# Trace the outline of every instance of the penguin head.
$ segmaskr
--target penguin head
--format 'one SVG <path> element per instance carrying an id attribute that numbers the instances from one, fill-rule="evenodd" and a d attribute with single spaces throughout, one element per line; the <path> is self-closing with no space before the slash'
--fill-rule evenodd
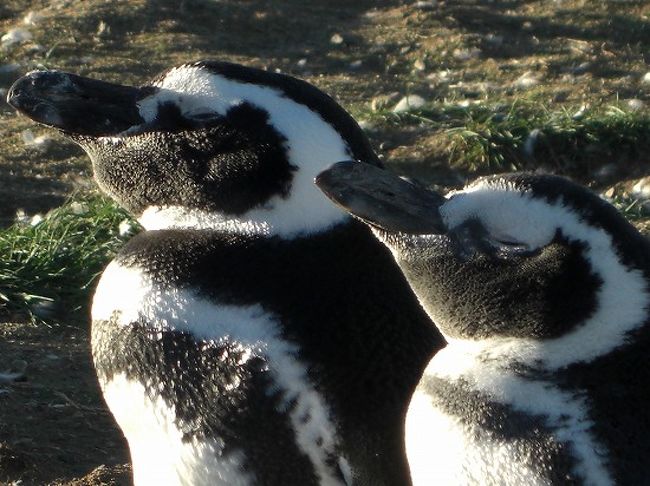
<path id="1" fill-rule="evenodd" d="M 444 198 L 408 183 L 379 169 L 340 163 L 318 177 L 317 184 L 336 202 L 374 227 L 374 234 L 388 246 L 426 311 L 449 342 L 480 343 L 496 347 L 515 344 L 516 351 L 523 360 L 542 361 L 551 368 L 579 361 L 589 361 L 626 342 L 630 334 L 648 321 L 650 267 L 648 242 L 614 207 L 587 189 L 561 177 L 548 175 L 514 174 L 485 177 Z"/>
<path id="2" fill-rule="evenodd" d="M 58 129 L 80 145 L 91 157 L 95 177 L 101 189 L 138 217 L 147 229 L 175 227 L 208 228 L 225 227 L 229 229 L 282 235 L 318 231 L 345 219 L 344 213 L 331 205 L 312 183 L 314 176 L 333 161 L 349 158 L 380 164 L 366 138 L 354 120 L 332 99 L 308 83 L 286 76 L 229 63 L 204 61 L 173 67 L 141 87 L 123 86 L 56 71 L 35 71 L 18 80 L 8 92 L 8 102 L 20 112 L 41 123 Z"/>

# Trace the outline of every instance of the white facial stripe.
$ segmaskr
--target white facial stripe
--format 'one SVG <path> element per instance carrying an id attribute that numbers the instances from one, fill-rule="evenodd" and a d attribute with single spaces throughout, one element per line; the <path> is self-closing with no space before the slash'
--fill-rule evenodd
<path id="1" fill-rule="evenodd" d="M 127 325 L 139 319 L 163 330 L 189 331 L 195 338 L 215 342 L 230 342 L 245 350 L 244 356 L 248 359 L 263 357 L 269 364 L 269 370 L 283 394 L 282 412 L 294 403 L 290 416 L 298 447 L 311 459 L 322 485 L 339 486 L 341 482 L 328 463 L 329 456 L 335 453 L 337 445 L 336 429 L 332 422 L 324 400 L 310 384 L 306 368 L 297 358 L 297 347 L 282 338 L 275 319 L 258 305 L 243 307 L 228 305 L 218 305 L 200 298 L 190 291 L 176 288 L 162 289 L 138 269 L 121 267 L 113 261 L 105 271 L 97 288 L 92 311 L 93 320 L 108 320 L 116 316 L 120 324 Z"/>
<path id="2" fill-rule="evenodd" d="M 139 485 L 162 485 L 221 484 L 244 486 L 257 484 L 254 478 L 242 468 L 244 455 L 237 451 L 224 452 L 224 444 L 218 440 L 199 440 L 193 437 L 189 442 L 183 440 L 183 434 L 175 425 L 176 415 L 175 410 L 160 397 L 152 399 L 142 384 L 128 379 L 124 374 L 115 374 L 108 383 L 103 383 L 103 395 L 110 409 L 128 441 L 133 467 L 134 484 Z"/>
<path id="3" fill-rule="evenodd" d="M 595 314 L 570 333 L 555 339 L 541 340 L 490 340 L 495 347 L 490 353 L 505 352 L 529 363 L 540 361 L 546 369 L 556 369 L 574 362 L 584 361 L 588 362 L 624 344 L 628 334 L 642 325 L 647 317 L 647 310 L 650 305 L 650 297 L 645 279 L 641 271 L 624 266 L 614 250 L 611 237 L 603 230 L 593 227 L 582 221 L 578 215 L 560 202 L 553 204 L 532 198 L 531 194 L 509 191 L 507 186 L 495 188 L 478 185 L 457 194 L 441 207 L 441 213 L 446 224 L 452 228 L 472 217 L 479 219 L 494 238 L 525 243 L 533 250 L 549 243 L 558 229 L 570 240 L 586 243 L 585 255 L 594 273 L 602 279 L 603 283 L 597 294 L 598 309 Z"/>
<path id="4" fill-rule="evenodd" d="M 573 395 L 562 390 L 549 381 L 523 379 L 507 368 L 511 362 L 487 356 L 490 343 L 451 342 L 434 357 L 425 371 L 424 376 L 434 376 L 453 383 L 461 378 L 474 390 L 486 395 L 492 401 L 509 406 L 518 411 L 546 417 L 546 424 L 554 430 L 554 437 L 559 441 L 570 444 L 578 462 L 575 472 L 586 479 L 586 484 L 611 485 L 613 481 L 602 460 L 606 450 L 590 433 L 593 424 L 588 418 L 588 407 L 579 394 Z M 414 396 L 421 396 L 409 411 L 411 428 L 416 429 L 420 421 L 420 432 L 424 423 L 432 423 L 431 437 L 440 437 L 435 433 L 440 430 L 455 437 L 461 450 L 473 450 L 479 456 L 461 454 L 463 461 L 470 469 L 488 460 L 504 446 L 497 441 L 480 442 L 469 424 L 465 424 L 433 406 L 423 390 Z M 513 476 L 526 471 L 527 466 L 511 462 L 506 457 L 498 473 Z M 415 431 L 410 446 L 409 456 L 424 453 Z M 440 461 L 440 467 L 454 471 L 454 461 L 447 467 Z M 516 481 L 512 484 L 529 484 Z M 514 466 L 514 472 L 508 468 Z M 498 480 L 494 484 L 503 484 Z M 429 460 L 434 460 L 432 453 Z"/>
<path id="5" fill-rule="evenodd" d="M 558 217 L 562 215 L 558 209 L 538 200 L 533 199 L 529 193 L 511 192 L 476 186 L 464 191 L 455 193 L 440 209 L 440 213 L 445 224 L 451 229 L 472 218 L 479 219 L 491 236 L 497 240 L 523 243 L 534 249 L 541 247 L 549 243 L 555 235 L 556 227 L 562 223 Z"/>
<path id="6" fill-rule="evenodd" d="M 553 204 L 533 198 L 531 193 L 522 193 L 506 181 L 495 184 L 480 183 L 454 195 L 440 210 L 447 225 L 452 228 L 471 218 L 479 219 L 493 239 L 524 243 L 532 250 L 548 244 L 559 229 L 567 239 L 585 243 L 585 256 L 595 274 L 604 281 L 597 295 L 598 307 L 595 313 L 573 332 L 555 339 L 494 338 L 474 341 L 448 338 L 448 346 L 433 357 L 423 376 L 434 376 L 451 383 L 460 380 L 495 403 L 506 405 L 517 411 L 543 417 L 556 440 L 569 444 L 577 462 L 574 472 L 584 478 L 585 484 L 610 485 L 615 483 L 605 465 L 606 449 L 591 432 L 593 424 L 589 417 L 589 409 L 580 389 L 571 394 L 551 381 L 521 376 L 512 371 L 520 363 L 551 372 L 575 362 L 590 361 L 624 344 L 629 333 L 643 325 L 647 317 L 646 310 L 650 301 L 646 282 L 641 270 L 627 268 L 618 257 L 609 234 L 582 221 L 579 215 L 561 202 Z M 488 483 L 493 484 L 540 484 L 545 482 L 529 465 L 518 462 L 514 452 L 517 444 L 507 443 L 483 429 L 480 424 L 454 416 L 435 406 L 424 388 L 418 388 L 409 407 L 406 430 L 407 452 L 415 484 L 430 484 L 435 477 L 440 484 Z M 430 437 L 424 437 L 422 430 L 428 426 Z"/>
<path id="7" fill-rule="evenodd" d="M 347 215 L 331 203 L 313 183 L 315 176 L 325 168 L 335 162 L 353 158 L 352 152 L 338 132 L 319 115 L 304 105 L 294 101 L 279 90 L 255 84 L 237 82 L 195 66 L 184 66 L 172 69 L 157 85 L 161 90 L 139 102 L 140 115 L 148 122 L 155 118 L 159 103 L 170 102 L 176 104 L 184 115 L 190 117 L 201 113 L 212 112 L 225 116 L 228 110 L 244 102 L 266 110 L 269 115 L 269 123 L 285 137 L 290 163 L 299 168 L 294 174 L 290 193 L 287 198 L 276 196 L 263 207 L 255 208 L 238 218 L 233 218 L 233 224 L 242 224 L 258 228 L 264 225 L 266 233 L 287 236 L 303 232 L 309 233 L 325 229 L 345 219 Z M 171 220 L 165 223 L 174 227 L 182 227 L 188 220 L 181 217 L 181 221 Z M 179 213 L 175 212 L 165 214 L 170 217 Z"/>

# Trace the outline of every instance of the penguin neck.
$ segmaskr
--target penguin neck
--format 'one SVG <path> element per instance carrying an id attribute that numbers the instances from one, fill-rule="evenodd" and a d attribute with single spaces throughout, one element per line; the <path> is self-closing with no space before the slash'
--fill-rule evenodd
<path id="1" fill-rule="evenodd" d="M 458 339 L 443 335 L 448 344 L 446 349 L 448 353 L 436 357 L 438 365 L 447 370 L 462 374 L 471 369 L 485 368 L 495 370 L 527 370 L 539 373 L 553 373 L 576 364 L 589 364 L 633 343 L 632 335 L 641 331 L 650 325 L 650 318 L 645 314 L 632 325 L 621 326 L 619 321 L 611 323 L 601 322 L 592 318 L 578 327 L 575 331 L 557 338 L 543 339 L 504 337 L 496 337 L 479 340 Z"/>
<path id="2" fill-rule="evenodd" d="M 137 220 L 147 230 L 184 229 L 221 231 L 219 232 L 250 236 L 275 237 L 290 239 L 296 237 L 320 233 L 349 220 L 349 216 L 326 200 L 323 195 L 314 191 L 314 195 L 294 193 L 288 198 L 277 196 L 264 205 L 253 209 L 241 215 L 231 215 L 218 212 L 180 206 L 149 206 Z"/>

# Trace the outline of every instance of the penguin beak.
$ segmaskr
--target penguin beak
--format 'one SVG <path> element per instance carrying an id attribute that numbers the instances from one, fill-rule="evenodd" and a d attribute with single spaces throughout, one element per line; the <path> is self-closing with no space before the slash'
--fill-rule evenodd
<path id="1" fill-rule="evenodd" d="M 447 201 L 443 196 L 405 180 L 388 171 L 366 163 L 347 161 L 336 163 L 319 174 L 315 179 L 315 183 L 333 202 L 364 222 L 387 231 L 414 234 L 442 234 L 447 231 L 438 208 Z"/>
<path id="2" fill-rule="evenodd" d="M 69 135 L 92 136 L 92 137 L 116 135 L 134 126 L 144 122 L 138 111 L 137 102 L 148 94 L 145 89 L 115 84 L 82 77 L 73 74 L 57 71 L 33 71 L 18 79 L 9 90 L 6 101 L 19 112 L 39 123 L 59 129 Z"/>

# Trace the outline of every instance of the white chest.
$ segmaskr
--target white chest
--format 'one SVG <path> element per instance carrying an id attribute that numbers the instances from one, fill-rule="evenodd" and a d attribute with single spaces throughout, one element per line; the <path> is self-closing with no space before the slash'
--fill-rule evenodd
<path id="1" fill-rule="evenodd" d="M 406 422 L 406 449 L 414 486 L 435 485 L 542 485 L 549 484 L 528 465 L 520 460 L 516 444 L 501 440 L 477 425 L 472 426 L 434 406 L 429 395 L 421 391 L 416 391 L 411 401 Z"/>
<path id="2" fill-rule="evenodd" d="M 410 403 L 406 421 L 406 449 L 414 486 L 437 485 L 534 485 L 561 484 L 569 477 L 588 484 L 601 485 L 614 484 L 603 460 L 607 454 L 590 433 L 591 424 L 586 404 L 579 393 L 572 394 L 560 389 L 550 382 L 526 379 L 503 367 L 503 361 L 485 361 L 482 355 L 450 345 L 431 360 Z M 558 475 L 558 464 L 562 464 L 562 457 L 569 457 L 565 471 Z M 447 384 L 441 387 L 431 387 L 432 379 Z M 480 396 L 482 401 L 475 403 L 472 397 Z"/>
<path id="3" fill-rule="evenodd" d="M 341 486 L 339 473 L 331 460 L 337 451 L 338 434 L 325 400 L 313 387 L 308 377 L 306 365 L 299 360 L 296 346 L 282 337 L 279 320 L 259 305 L 244 306 L 220 305 L 202 298 L 189 289 L 162 287 L 137 268 L 126 268 L 112 262 L 99 283 L 93 304 L 92 317 L 96 327 L 107 320 L 119 326 L 130 326 L 134 323 L 154 329 L 156 333 L 175 331 L 190 335 L 197 344 L 195 353 L 221 344 L 236 351 L 238 358 L 228 363 L 231 378 L 223 390 L 235 393 L 240 385 L 238 367 L 245 368 L 250 359 L 264 362 L 263 373 L 271 379 L 274 390 L 282 393 L 277 412 L 288 414 L 295 445 L 309 459 L 322 485 Z M 115 373 L 103 382 L 100 369 L 100 380 L 106 401 L 128 441 L 132 457 L 136 485 L 160 484 L 165 485 L 244 485 L 256 483 L 254 476 L 240 467 L 247 460 L 245 447 L 235 449 L 227 444 L 217 430 L 213 436 L 200 438 L 183 436 L 174 403 L 164 399 L 156 392 L 164 380 L 150 381 L 128 378 L 126 373 Z M 185 370 L 182 363 L 174 363 L 175 369 L 182 368 L 181 379 L 198 370 Z M 93 349 L 100 349 L 105 343 L 93 342 Z M 106 339 L 101 332 L 95 333 L 98 340 Z M 339 464 L 346 464 L 345 458 L 337 456 Z"/>
<path id="4" fill-rule="evenodd" d="M 105 400 L 128 441 L 133 467 L 134 482 L 136 486 L 157 485 L 163 486 L 218 485 L 246 486 L 255 484 L 254 477 L 247 473 L 242 466 L 244 455 L 241 451 L 223 455 L 224 444 L 218 438 L 184 441 L 182 435 L 175 422 L 176 417 L 174 408 L 159 397 L 152 400 L 141 383 L 128 379 L 124 374 L 116 375 L 102 387 Z"/>

